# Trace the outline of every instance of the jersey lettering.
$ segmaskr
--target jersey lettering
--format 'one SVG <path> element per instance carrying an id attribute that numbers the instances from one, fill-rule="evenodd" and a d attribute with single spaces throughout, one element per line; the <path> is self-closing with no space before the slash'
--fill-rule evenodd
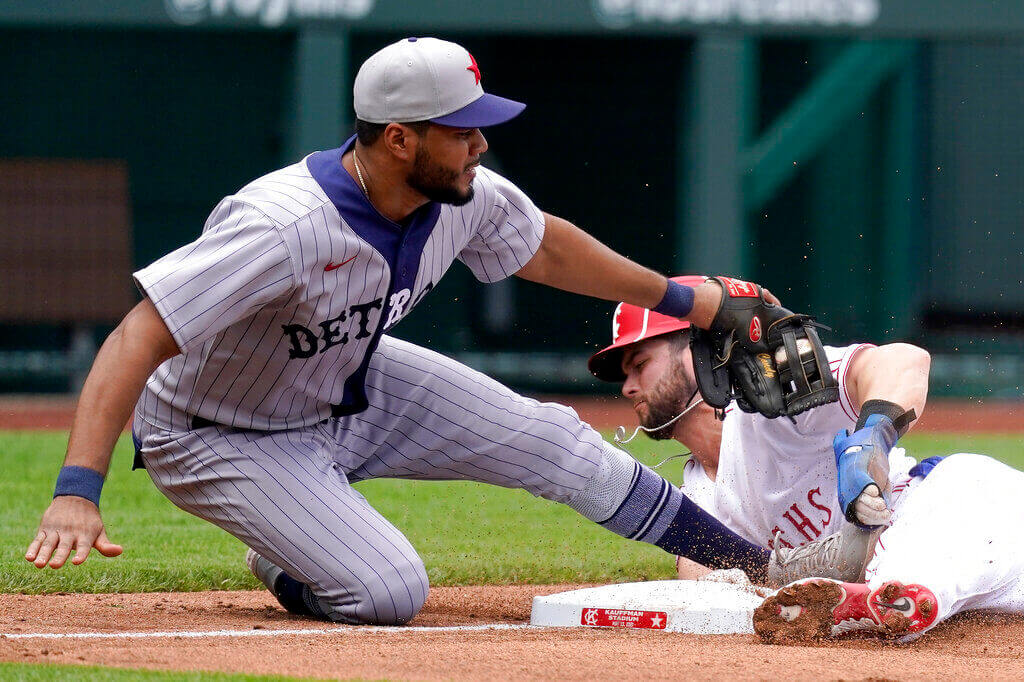
<path id="1" fill-rule="evenodd" d="M 385 327 L 385 331 L 390 329 L 399 322 L 414 308 L 421 302 L 428 292 L 432 290 L 434 283 L 430 282 L 424 288 L 412 303 L 407 305 L 411 298 L 411 291 L 407 288 L 401 290 L 391 295 L 389 308 L 390 309 Z"/>
<path id="2" fill-rule="evenodd" d="M 783 515 L 793 526 L 799 532 L 809 541 L 815 540 L 821 533 L 800 509 L 795 502 Z M 791 512 L 796 514 L 801 519 L 798 521 L 792 516 Z M 813 536 L 807 532 L 807 528 L 814 532 Z"/>
<path id="3" fill-rule="evenodd" d="M 285 333 L 289 336 L 291 343 L 291 348 L 289 348 L 289 359 L 302 359 L 311 357 L 316 354 L 317 346 L 317 336 L 310 330 L 302 325 L 294 324 L 281 326 Z"/>
<path id="4" fill-rule="evenodd" d="M 359 331 L 354 338 L 358 340 L 371 336 L 371 332 L 368 331 L 369 319 L 369 311 L 375 309 L 380 309 L 384 299 L 376 299 L 367 303 L 350 306 L 349 314 L 359 316 Z"/>
<path id="5" fill-rule="evenodd" d="M 826 506 L 819 503 L 815 502 L 814 496 L 816 495 L 820 496 L 821 494 L 820 488 L 816 488 L 809 491 L 807 495 L 808 503 L 815 508 L 824 512 L 825 512 L 825 516 L 822 522 L 823 528 L 828 526 L 832 517 L 832 511 Z"/>
<path id="6" fill-rule="evenodd" d="M 353 305 L 347 311 L 342 311 L 339 315 L 315 324 L 320 330 L 320 334 L 302 325 L 296 324 L 281 325 L 290 342 L 289 359 L 305 359 L 326 351 L 333 346 L 344 345 L 350 340 L 349 331 L 341 332 L 341 324 L 348 319 L 356 321 L 359 326 L 359 331 L 353 338 L 360 339 L 370 336 L 369 325 L 369 312 L 374 309 L 380 309 L 383 299 L 377 299 L 366 303 Z M 322 339 L 323 345 L 318 344 Z"/>
<path id="7" fill-rule="evenodd" d="M 411 292 L 407 287 L 392 294 L 390 298 L 389 306 L 390 310 L 385 329 L 389 329 L 401 319 L 406 313 L 405 307 L 411 297 Z"/>
<path id="8" fill-rule="evenodd" d="M 349 337 L 348 330 L 342 334 L 340 332 L 340 323 L 346 320 L 346 312 L 342 311 L 339 316 L 322 322 L 318 325 L 323 331 L 322 337 L 324 342 L 321 352 L 325 351 L 329 348 L 335 345 L 342 345 L 348 342 Z"/>

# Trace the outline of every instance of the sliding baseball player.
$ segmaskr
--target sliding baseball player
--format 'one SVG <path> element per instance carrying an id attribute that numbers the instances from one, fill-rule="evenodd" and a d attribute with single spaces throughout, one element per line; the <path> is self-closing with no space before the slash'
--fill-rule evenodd
<path id="1" fill-rule="evenodd" d="M 798 548 L 850 522 L 880 535 L 862 582 L 802 579 L 778 591 L 757 609 L 753 625 L 764 641 L 832 637 L 863 629 L 912 640 L 959 611 L 980 609 L 1024 614 L 1024 511 L 1016 501 L 1024 495 L 1024 474 L 984 455 L 961 453 L 917 462 L 895 443 L 925 408 L 930 360 L 928 353 L 910 344 L 858 344 L 825 350 L 840 388 L 840 402 L 818 407 L 794 418 L 769 419 L 730 406 L 719 416 L 698 398 L 689 345 L 689 324 L 628 304 L 620 304 L 613 315 L 613 344 L 592 356 L 589 369 L 601 379 L 622 383 L 622 394 L 632 402 L 641 426 L 654 439 L 676 439 L 691 450 L 681 487 L 685 494 L 740 535 L 764 547 Z M 697 578 L 709 570 L 681 558 L 680 577 Z M 700 278 L 675 278 L 681 282 L 696 283 Z"/>

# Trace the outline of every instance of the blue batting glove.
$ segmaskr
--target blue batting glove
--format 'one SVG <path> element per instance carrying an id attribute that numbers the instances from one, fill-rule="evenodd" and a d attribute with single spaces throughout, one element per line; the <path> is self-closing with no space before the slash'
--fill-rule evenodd
<path id="1" fill-rule="evenodd" d="M 864 427 L 851 434 L 846 430 L 841 430 L 836 434 L 833 443 L 838 476 L 838 496 L 840 505 L 847 520 L 861 527 L 868 528 L 878 527 L 862 523 L 858 517 L 855 503 L 860 495 L 872 484 L 879 488 L 887 508 L 890 502 L 888 486 L 877 482 L 888 480 L 888 454 L 897 441 L 899 436 L 892 420 L 882 414 L 872 414 L 866 419 Z"/>

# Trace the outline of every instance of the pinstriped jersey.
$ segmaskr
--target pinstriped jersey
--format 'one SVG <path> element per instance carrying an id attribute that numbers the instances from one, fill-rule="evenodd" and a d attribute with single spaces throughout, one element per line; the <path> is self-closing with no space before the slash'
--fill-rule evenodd
<path id="1" fill-rule="evenodd" d="M 524 193 L 504 177 L 478 166 L 473 199 L 462 208 L 431 202 L 419 208 L 401 226 L 380 215 L 339 161 L 355 141 L 352 137 L 339 149 L 314 153 L 301 162 L 259 178 L 217 204 L 198 239 L 174 251 L 134 274 L 135 281 L 162 317 L 183 354 L 164 362 L 149 379 L 140 401 L 140 415 L 167 429 L 188 429 L 191 417 L 240 428 L 274 430 L 306 426 L 330 417 L 358 412 L 366 408 L 364 380 L 369 360 L 382 334 L 401 320 L 434 287 L 455 259 L 463 261 L 482 282 L 495 282 L 520 270 L 539 248 L 544 228 L 542 213 Z"/>

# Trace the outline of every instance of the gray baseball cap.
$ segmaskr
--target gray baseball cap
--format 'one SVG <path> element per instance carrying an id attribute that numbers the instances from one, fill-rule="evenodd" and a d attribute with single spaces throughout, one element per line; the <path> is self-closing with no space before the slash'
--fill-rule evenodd
<path id="1" fill-rule="evenodd" d="M 355 79 L 353 103 L 357 118 L 370 123 L 429 121 L 442 125 L 463 128 L 477 128 L 495 125 L 512 119 L 525 109 L 525 104 L 483 92 L 479 67 L 471 54 L 458 44 L 433 38 L 412 38 L 402 39 L 382 49 L 366 60 L 360 68 Z"/>

